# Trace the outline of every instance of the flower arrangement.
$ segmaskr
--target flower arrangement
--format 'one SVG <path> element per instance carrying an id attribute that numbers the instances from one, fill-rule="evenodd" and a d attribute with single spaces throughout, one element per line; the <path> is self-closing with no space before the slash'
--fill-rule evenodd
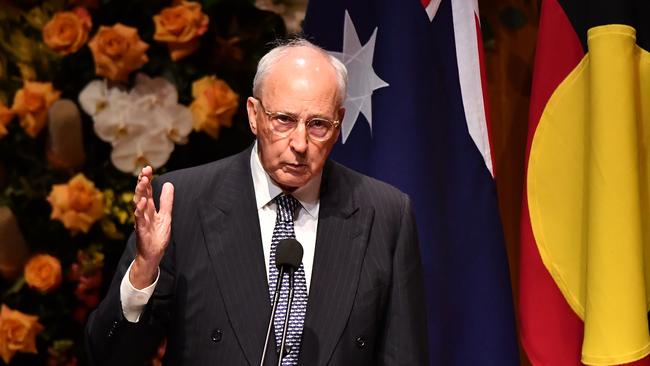
<path id="1" fill-rule="evenodd" d="M 273 40 L 288 33 L 282 14 L 267 11 L 253 1 L 229 0 L 128 0 L 0 0 L 0 203 L 0 364 L 23 365 L 87 365 L 83 347 L 83 329 L 89 313 L 100 303 L 133 226 L 132 211 L 134 176 L 145 165 L 152 165 L 158 173 L 208 162 L 243 150 L 253 141 L 246 118 L 244 97 L 249 95 L 257 61 Z M 162 343 L 151 364 L 160 364 L 165 348 Z M 286 0 L 293 10 L 302 1 L 304 11 L 305 0 Z M 291 30 L 298 24 L 293 16 Z"/>

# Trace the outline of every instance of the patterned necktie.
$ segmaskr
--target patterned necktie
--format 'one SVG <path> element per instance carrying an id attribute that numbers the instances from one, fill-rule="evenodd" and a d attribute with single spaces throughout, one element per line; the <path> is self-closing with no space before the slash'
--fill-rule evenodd
<path id="1" fill-rule="evenodd" d="M 282 366 L 294 366 L 298 364 L 298 359 L 307 303 L 307 290 L 303 263 L 294 274 L 294 296 L 291 309 L 285 345 L 285 356 L 282 361 Z M 275 198 L 277 206 L 277 215 L 271 243 L 269 277 L 270 298 L 272 302 L 279 271 L 276 266 L 276 246 L 283 239 L 295 238 L 294 223 L 294 214 L 300 204 L 293 196 L 282 194 Z M 279 351 L 287 308 L 289 289 L 288 273 L 284 276 L 274 321 L 274 327 L 277 347 Z"/>

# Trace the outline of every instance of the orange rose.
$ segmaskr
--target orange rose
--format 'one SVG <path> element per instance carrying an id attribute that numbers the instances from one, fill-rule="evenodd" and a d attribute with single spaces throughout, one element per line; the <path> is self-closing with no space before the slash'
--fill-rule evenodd
<path id="1" fill-rule="evenodd" d="M 159 14 L 153 17 L 156 29 L 154 39 L 158 41 L 167 43 L 172 60 L 176 61 L 189 55 L 195 51 L 199 46 L 199 37 L 207 31 L 209 20 L 208 16 L 201 11 L 201 4 L 194 2 L 181 1 L 178 5 L 163 9 Z"/>
<path id="2" fill-rule="evenodd" d="M 103 216 L 104 212 L 104 201 L 102 192 L 96 189 L 92 181 L 89 181 L 83 174 L 79 173 L 66 184 L 62 184 L 54 185 L 47 199 L 52 207 L 51 219 L 55 219 L 61 221 L 66 228 L 74 233 L 80 231 L 87 233 L 93 223 Z"/>
<path id="3" fill-rule="evenodd" d="M 61 284 L 62 278 L 62 272 L 60 260 L 52 256 L 44 254 L 33 256 L 27 263 L 24 270 L 24 275 L 26 283 L 31 287 L 43 293 L 46 293 L 56 288 Z"/>
<path id="4" fill-rule="evenodd" d="M 102 76 L 115 81 L 126 81 L 130 72 L 138 69 L 149 60 L 145 52 L 149 48 L 148 44 L 142 41 L 138 35 L 137 29 L 118 23 L 111 27 L 101 26 L 96 34 L 88 45 L 92 52 L 95 64 L 95 71 L 97 75 Z"/>
<path id="5" fill-rule="evenodd" d="M 36 137 L 45 125 L 48 117 L 48 109 L 55 101 L 59 99 L 60 92 L 53 89 L 52 83 L 43 83 L 39 82 L 25 81 L 24 87 L 15 94 L 12 109 L 20 118 L 20 125 L 30 137 Z"/>
<path id="6" fill-rule="evenodd" d="M 58 54 L 64 56 L 78 51 L 86 42 L 88 38 L 88 33 L 92 26 L 92 20 L 86 9 L 77 6 L 73 11 L 65 12 L 57 12 L 51 20 L 43 27 L 42 34 L 44 42 Z"/>
<path id="7" fill-rule="evenodd" d="M 201 79 L 194 82 L 192 86 L 192 94 L 195 99 L 189 107 L 193 115 L 194 131 L 203 131 L 214 138 L 218 137 L 219 130 L 221 126 L 231 127 L 232 123 L 232 119 L 238 108 L 238 100 L 239 96 L 232 90 L 226 82 L 214 76 L 206 76 Z"/>
<path id="8" fill-rule="evenodd" d="M 8 133 L 6 126 L 10 123 L 14 116 L 14 112 L 1 102 L 0 103 L 0 139 L 7 135 Z"/>
<path id="9" fill-rule="evenodd" d="M 36 335 L 45 329 L 38 321 L 38 316 L 28 315 L 16 310 L 13 310 L 3 304 L 0 311 L 0 356 L 5 363 L 8 364 L 16 352 L 37 353 L 36 344 Z"/>

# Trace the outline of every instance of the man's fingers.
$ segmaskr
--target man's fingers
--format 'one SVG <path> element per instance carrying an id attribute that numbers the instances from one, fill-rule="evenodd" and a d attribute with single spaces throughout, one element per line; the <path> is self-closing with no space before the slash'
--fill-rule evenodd
<path id="1" fill-rule="evenodd" d="M 139 178 L 135 188 L 135 194 L 139 196 L 137 200 L 135 200 L 136 203 L 139 202 L 139 197 L 141 197 L 145 195 L 146 191 L 146 187 L 148 182 L 148 178 L 141 176 Z"/>
<path id="2" fill-rule="evenodd" d="M 151 181 L 151 179 L 153 175 L 153 169 L 149 166 L 145 166 L 145 167 L 141 169 L 140 173 L 138 175 L 138 183 L 143 177 L 147 176 Z"/>
<path id="3" fill-rule="evenodd" d="M 153 188 L 151 183 L 151 179 L 147 177 L 144 177 L 146 178 L 142 178 L 147 180 L 148 184 L 145 185 L 145 194 L 147 198 L 153 198 Z"/>
<path id="4" fill-rule="evenodd" d="M 148 225 L 151 220 L 156 216 L 157 212 L 161 215 L 171 215 L 173 206 L 173 201 L 174 189 L 173 185 L 169 182 L 164 183 L 160 194 L 159 211 L 156 208 L 153 197 L 153 189 L 151 183 L 151 178 L 153 171 L 149 165 L 141 170 L 139 175 L 134 196 L 134 201 L 136 204 L 135 217 L 136 215 L 136 223 L 138 227 Z"/>
<path id="5" fill-rule="evenodd" d="M 134 216 L 137 229 L 138 228 L 144 228 L 147 224 L 147 220 L 145 216 L 145 209 L 147 202 L 147 200 L 143 197 L 141 197 L 139 201 L 136 203 L 136 207 L 134 212 Z"/>
<path id="6" fill-rule="evenodd" d="M 174 186 L 171 182 L 167 182 L 163 184 L 160 200 L 160 207 L 159 214 L 164 215 L 171 215 L 173 207 Z"/>
<path id="7" fill-rule="evenodd" d="M 155 217 L 156 213 L 157 212 L 155 203 L 152 197 L 146 197 L 146 203 L 144 211 L 145 215 L 149 218 L 151 218 Z"/>
<path id="8" fill-rule="evenodd" d="M 134 201 L 135 203 L 139 202 L 142 197 L 148 199 L 152 197 L 152 192 L 150 180 L 147 176 L 143 176 L 139 182 L 137 183 L 134 196 Z"/>
<path id="9" fill-rule="evenodd" d="M 139 202 L 141 196 L 147 197 L 152 196 L 152 191 L 151 184 L 153 177 L 153 169 L 149 166 L 145 166 L 138 175 L 138 178 L 135 191 L 134 202 L 135 203 Z"/>
<path id="10" fill-rule="evenodd" d="M 140 174 L 143 176 L 147 176 L 151 181 L 151 179 L 153 175 L 153 171 L 152 167 L 147 165 L 142 169 Z"/>

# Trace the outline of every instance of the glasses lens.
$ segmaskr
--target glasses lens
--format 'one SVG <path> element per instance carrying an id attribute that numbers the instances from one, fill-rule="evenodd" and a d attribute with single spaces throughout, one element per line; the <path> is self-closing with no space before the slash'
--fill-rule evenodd
<path id="1" fill-rule="evenodd" d="M 331 131 L 333 127 L 331 122 L 324 119 L 316 118 L 309 121 L 308 126 L 308 131 L 310 136 L 315 139 L 320 140 L 325 140 L 329 138 Z"/>
<path id="2" fill-rule="evenodd" d="M 287 133 L 292 131 L 296 127 L 298 122 L 296 118 L 286 114 L 280 113 L 275 113 L 271 118 L 273 130 L 279 133 Z"/>

